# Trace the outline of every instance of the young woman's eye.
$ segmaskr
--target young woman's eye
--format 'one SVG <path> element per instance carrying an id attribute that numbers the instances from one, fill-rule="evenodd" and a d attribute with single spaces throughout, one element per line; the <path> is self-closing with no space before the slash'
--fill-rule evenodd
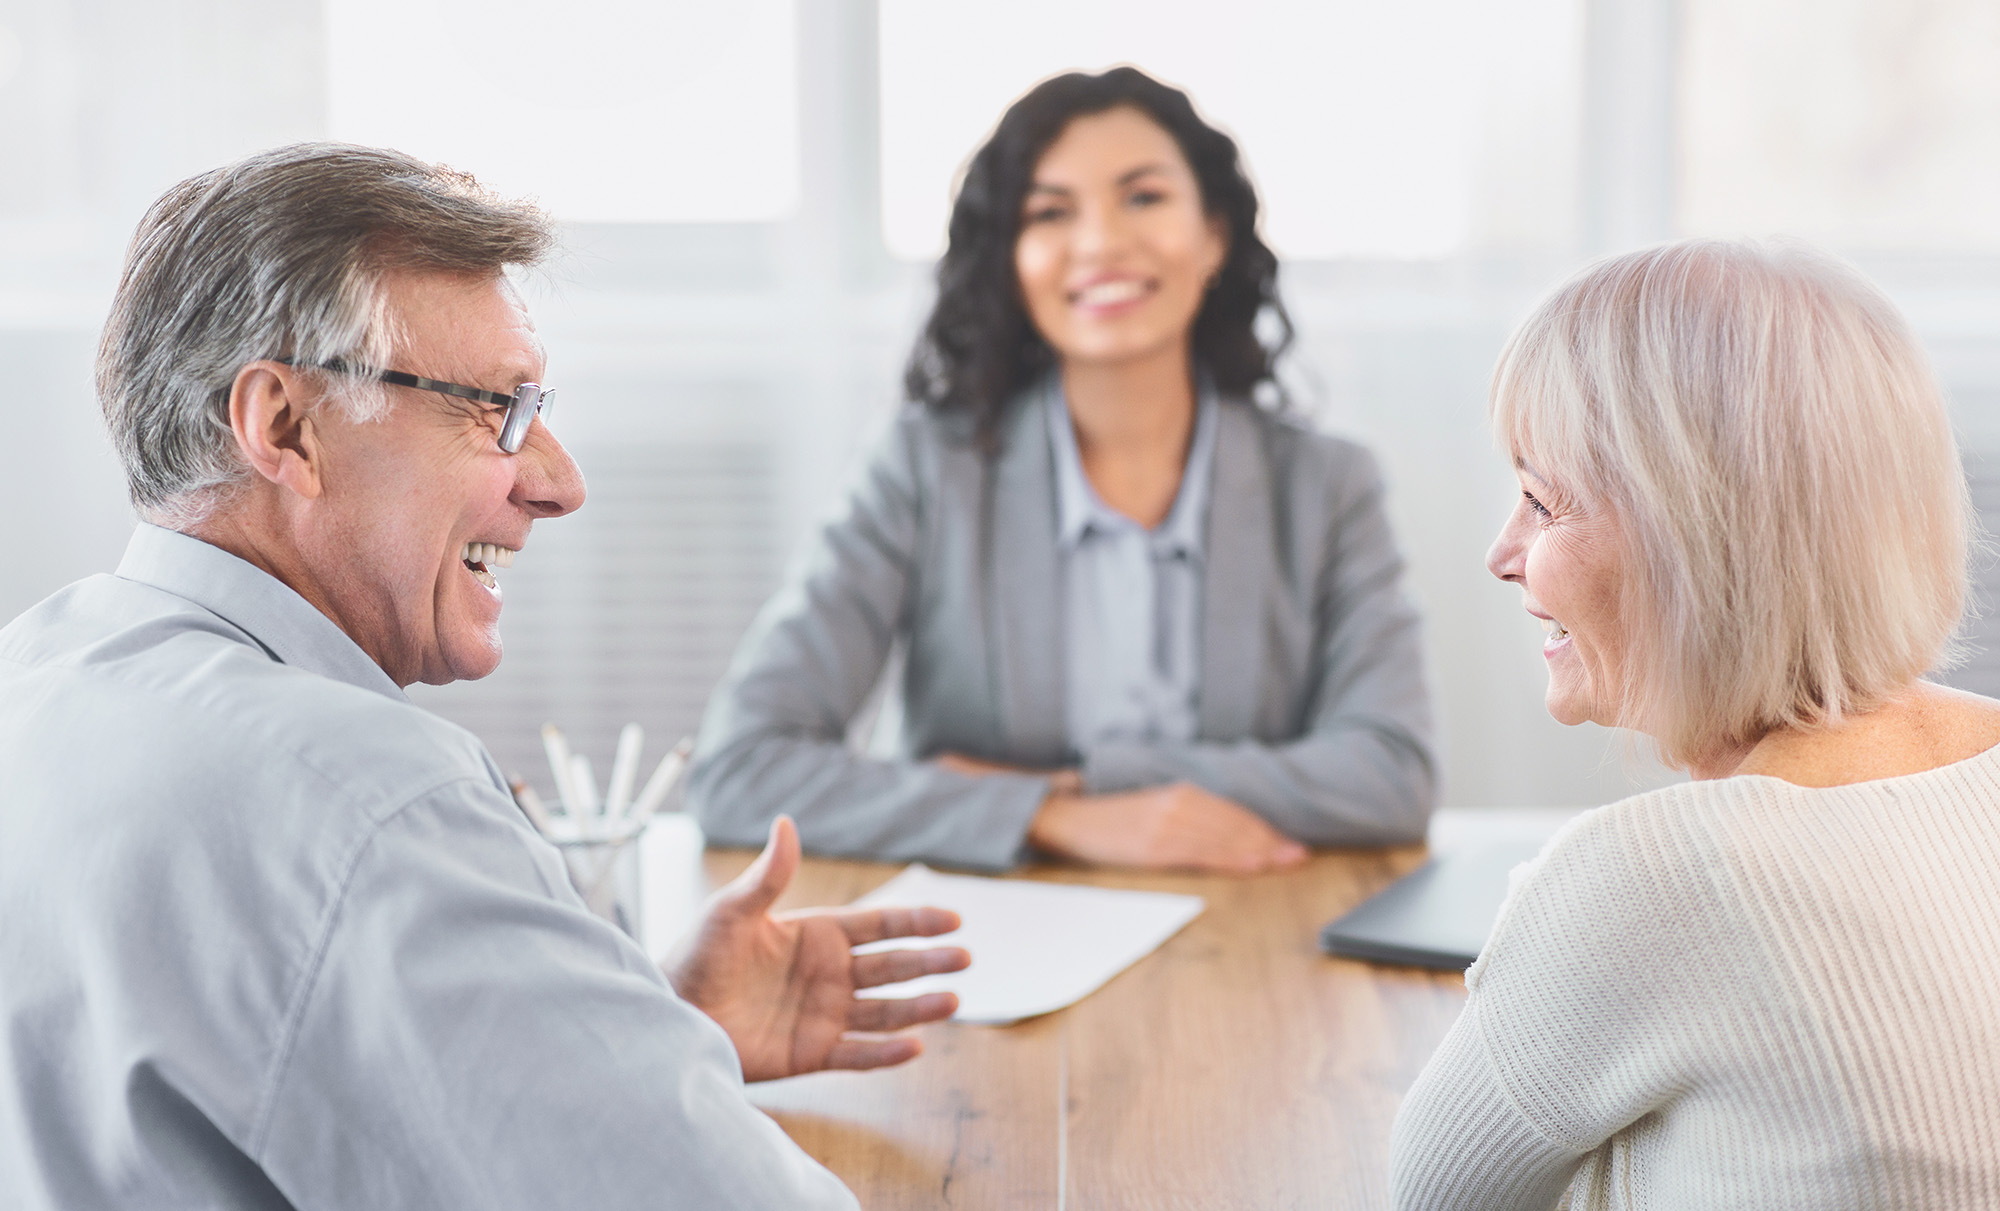
<path id="1" fill-rule="evenodd" d="M 1128 203 L 1136 207 L 1144 207 L 1154 205 L 1166 200 L 1166 193 L 1156 190 L 1138 190 L 1128 196 Z"/>
<path id="2" fill-rule="evenodd" d="M 1032 208 L 1025 213 L 1023 222 L 1024 226 L 1059 220 L 1067 214 L 1066 209 L 1060 206 L 1047 206 Z"/>

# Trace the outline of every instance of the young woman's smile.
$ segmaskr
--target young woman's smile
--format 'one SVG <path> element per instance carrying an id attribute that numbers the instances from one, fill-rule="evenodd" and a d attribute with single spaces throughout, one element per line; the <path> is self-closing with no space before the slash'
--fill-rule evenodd
<path id="1" fill-rule="evenodd" d="M 1114 364 L 1185 349 L 1196 314 L 1228 251 L 1225 225 L 1205 212 L 1200 186 L 1173 136 L 1135 107 L 1123 106 L 1073 119 L 1037 162 L 1024 205 L 1014 259 L 1023 301 L 1037 331 L 1067 364 Z"/>

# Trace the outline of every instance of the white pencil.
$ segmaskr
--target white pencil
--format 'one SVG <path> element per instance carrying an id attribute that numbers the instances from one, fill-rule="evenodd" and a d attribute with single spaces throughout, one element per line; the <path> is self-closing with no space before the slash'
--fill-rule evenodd
<path id="1" fill-rule="evenodd" d="M 591 764 L 587 756 L 576 754 L 571 757 L 571 789 L 575 796 L 575 806 L 572 813 L 575 817 L 581 830 L 600 822 L 598 790 Z"/>
<path id="2" fill-rule="evenodd" d="M 635 831 L 644 825 L 664 801 L 684 770 L 693 746 L 692 738 L 684 738 L 661 761 L 625 817 Z"/>
<path id="3" fill-rule="evenodd" d="M 576 794 L 571 785 L 571 751 L 565 736 L 554 723 L 545 723 L 540 730 L 559 800 L 565 812 L 572 815 L 576 814 Z"/>
<path id="4" fill-rule="evenodd" d="M 629 723 L 621 730 L 603 809 L 605 817 L 616 820 L 630 805 L 643 745 L 643 730 L 638 723 Z"/>

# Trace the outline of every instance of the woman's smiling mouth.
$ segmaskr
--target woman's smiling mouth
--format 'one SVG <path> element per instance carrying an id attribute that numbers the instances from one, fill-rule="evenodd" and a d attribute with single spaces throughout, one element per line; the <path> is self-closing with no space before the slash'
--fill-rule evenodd
<path id="1" fill-rule="evenodd" d="M 1545 632 L 1544 653 L 1548 654 L 1561 648 L 1568 643 L 1570 636 L 1566 628 L 1554 618 L 1545 617 L 1541 619 Z"/>
<path id="2" fill-rule="evenodd" d="M 1154 284 L 1147 280 L 1135 277 L 1117 277 L 1094 281 L 1069 293 L 1068 299 L 1072 306 L 1088 311 L 1110 311 L 1138 302 L 1154 292 Z"/>

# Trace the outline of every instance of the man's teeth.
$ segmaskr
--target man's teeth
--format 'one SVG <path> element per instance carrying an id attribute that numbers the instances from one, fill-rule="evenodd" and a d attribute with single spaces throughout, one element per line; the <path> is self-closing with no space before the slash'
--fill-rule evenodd
<path id="1" fill-rule="evenodd" d="M 493 543 L 481 542 L 467 542 L 461 550 L 461 559 L 473 575 L 488 589 L 497 589 L 497 581 L 491 569 L 495 567 L 510 567 L 517 551 Z"/>
<path id="2" fill-rule="evenodd" d="M 1547 636 L 1552 639 L 1559 640 L 1567 637 L 1568 632 L 1559 622 L 1553 619 L 1544 619 L 1543 623 Z"/>
<path id="3" fill-rule="evenodd" d="M 516 551 L 493 543 L 479 542 L 469 542 L 462 548 L 461 559 L 468 564 L 483 564 L 492 567 L 511 567 Z"/>
<path id="4" fill-rule="evenodd" d="M 1098 283 L 1076 293 L 1075 300 L 1079 305 L 1100 306 L 1126 302 L 1140 297 L 1145 288 L 1140 281 L 1126 279 Z"/>

